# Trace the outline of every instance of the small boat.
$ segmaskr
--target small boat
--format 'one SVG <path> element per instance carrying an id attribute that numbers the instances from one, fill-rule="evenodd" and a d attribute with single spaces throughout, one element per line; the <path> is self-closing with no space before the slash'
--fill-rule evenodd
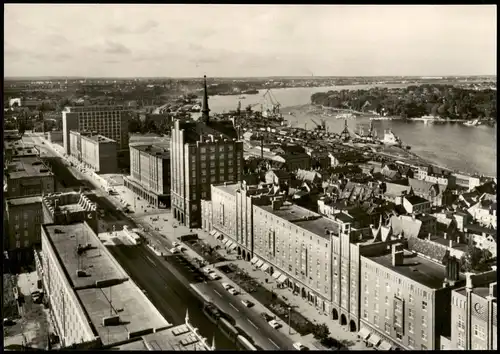
<path id="1" fill-rule="evenodd" d="M 480 124 L 479 119 L 474 119 L 476 120 L 464 122 L 463 124 L 466 126 L 476 126 Z"/>
<path id="2" fill-rule="evenodd" d="M 240 96 L 239 99 L 246 99 L 246 97 L 244 96 Z"/>

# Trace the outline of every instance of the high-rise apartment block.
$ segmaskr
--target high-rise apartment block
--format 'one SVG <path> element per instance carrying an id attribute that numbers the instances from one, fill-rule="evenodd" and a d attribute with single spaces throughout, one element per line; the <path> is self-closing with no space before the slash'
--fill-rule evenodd
<path id="1" fill-rule="evenodd" d="M 201 122 L 185 122 L 175 121 L 171 136 L 171 176 L 172 182 L 171 193 L 173 216 L 183 224 L 192 227 L 201 227 L 201 199 L 210 199 L 211 184 L 225 182 L 236 182 L 241 180 L 243 164 L 243 143 L 237 140 L 238 136 L 232 122 L 210 121 L 209 117 L 208 98 L 205 77 L 203 104 Z"/>
<path id="2" fill-rule="evenodd" d="M 118 171 L 117 160 L 117 151 L 118 147 L 116 141 L 113 140 L 102 135 L 85 132 L 81 132 L 72 130 L 70 133 L 70 155 L 83 162 L 85 166 L 92 169 L 97 173 L 105 174 L 108 173 L 115 173 Z"/>
<path id="3" fill-rule="evenodd" d="M 95 132 L 117 142 L 118 149 L 123 150 L 128 149 L 128 126 L 129 112 L 126 107 L 116 106 L 87 106 L 83 107 L 66 107 L 62 113 L 63 129 L 63 144 L 66 154 L 70 155 L 70 130 Z"/>
<path id="4" fill-rule="evenodd" d="M 124 178 L 124 185 L 131 190 L 137 195 L 147 200 L 156 207 L 170 207 L 171 174 L 170 153 L 168 145 L 149 145 L 130 145 L 130 169 L 131 175 Z"/>

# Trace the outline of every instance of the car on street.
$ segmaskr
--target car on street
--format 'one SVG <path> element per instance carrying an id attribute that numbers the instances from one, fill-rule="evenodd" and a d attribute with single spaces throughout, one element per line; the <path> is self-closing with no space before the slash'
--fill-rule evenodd
<path id="1" fill-rule="evenodd" d="M 225 290 L 228 290 L 232 288 L 232 286 L 230 284 L 226 283 L 222 283 L 222 287 L 223 286 Z"/>
<path id="2" fill-rule="evenodd" d="M 236 289 L 232 288 L 228 289 L 228 292 L 233 295 L 238 295 L 239 293 Z"/>
<path id="3" fill-rule="evenodd" d="M 209 268 L 205 268 L 201 271 L 204 273 L 208 275 L 209 274 L 213 272 L 214 272 L 214 270 Z"/>
<path id="4" fill-rule="evenodd" d="M 252 307 L 253 305 L 254 307 L 254 303 L 248 300 L 243 300 L 241 301 L 244 306 L 248 308 Z"/>
<path id="5" fill-rule="evenodd" d="M 169 253 L 175 254 L 179 253 L 179 250 L 175 247 L 173 249 L 172 247 L 169 251 L 171 252 Z"/>
<path id="6" fill-rule="evenodd" d="M 299 342 L 295 342 L 293 345 L 294 348 L 299 351 L 306 351 L 310 349 L 308 347 L 304 345 Z"/>
<path id="7" fill-rule="evenodd" d="M 221 278 L 214 272 L 210 272 L 212 273 L 208 273 L 208 277 L 212 280 L 217 280 Z"/>
<path id="8" fill-rule="evenodd" d="M 274 320 L 269 321 L 268 323 L 271 327 L 275 329 L 278 329 L 283 326 L 280 323 L 273 319 Z"/>
<path id="9" fill-rule="evenodd" d="M 39 304 L 37 303 L 41 303 L 43 298 L 43 293 L 37 290 L 38 291 L 33 291 L 31 295 L 32 297 L 33 302 Z"/>
<path id="10" fill-rule="evenodd" d="M 274 317 L 265 312 L 262 312 L 261 315 L 264 319 L 268 322 L 274 319 Z"/>
<path id="11" fill-rule="evenodd" d="M 4 318 L 3 323 L 6 326 L 12 326 L 16 324 L 15 321 L 11 320 L 13 319 L 8 318 Z"/>
<path id="12" fill-rule="evenodd" d="M 179 242 L 173 242 L 173 247 L 177 247 L 181 245 L 180 244 Z"/>
<path id="13" fill-rule="evenodd" d="M 181 252 L 185 251 L 187 249 L 181 245 L 178 245 L 176 248 Z"/>

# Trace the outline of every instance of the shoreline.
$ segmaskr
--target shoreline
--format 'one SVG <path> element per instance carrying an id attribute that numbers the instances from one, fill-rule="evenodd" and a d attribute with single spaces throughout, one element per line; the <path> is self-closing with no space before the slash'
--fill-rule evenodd
<path id="1" fill-rule="evenodd" d="M 312 104 L 302 104 L 304 105 L 299 105 L 283 107 L 281 110 L 284 116 L 286 122 L 292 123 L 291 117 L 297 117 L 297 115 L 309 115 L 321 117 L 325 118 L 324 111 L 321 106 L 317 106 Z M 491 176 L 479 173 L 478 171 L 472 172 L 467 172 L 453 169 L 439 163 L 420 156 L 415 153 L 411 151 L 404 151 L 420 163 L 432 166 L 448 171 L 452 173 L 460 174 L 468 176 L 472 176 L 476 174 L 491 178 L 496 178 L 496 176 Z M 395 159 L 402 159 L 411 160 L 411 158 L 404 158 L 397 156 L 393 154 L 381 152 L 385 155 L 389 156 Z M 440 121 L 440 123 L 450 123 L 452 124 L 456 121 Z M 289 115 L 289 112 L 296 113 L 292 115 Z M 422 120 L 415 120 L 415 122 L 424 121 Z M 334 116 L 328 116 L 328 118 L 334 118 Z M 400 121 L 404 119 L 402 119 L 394 119 Z M 406 120 L 411 122 L 414 120 Z M 310 128 L 306 130 L 311 130 Z"/>

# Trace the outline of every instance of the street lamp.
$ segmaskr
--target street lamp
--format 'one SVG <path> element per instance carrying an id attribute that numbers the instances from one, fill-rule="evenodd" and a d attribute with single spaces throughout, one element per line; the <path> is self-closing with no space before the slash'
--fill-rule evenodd
<path id="1" fill-rule="evenodd" d="M 289 330 L 289 334 L 291 334 L 291 308 L 289 305 L 288 310 L 289 314 L 288 315 L 288 319 L 289 321 L 288 320 L 289 324 L 288 322 Z"/>

